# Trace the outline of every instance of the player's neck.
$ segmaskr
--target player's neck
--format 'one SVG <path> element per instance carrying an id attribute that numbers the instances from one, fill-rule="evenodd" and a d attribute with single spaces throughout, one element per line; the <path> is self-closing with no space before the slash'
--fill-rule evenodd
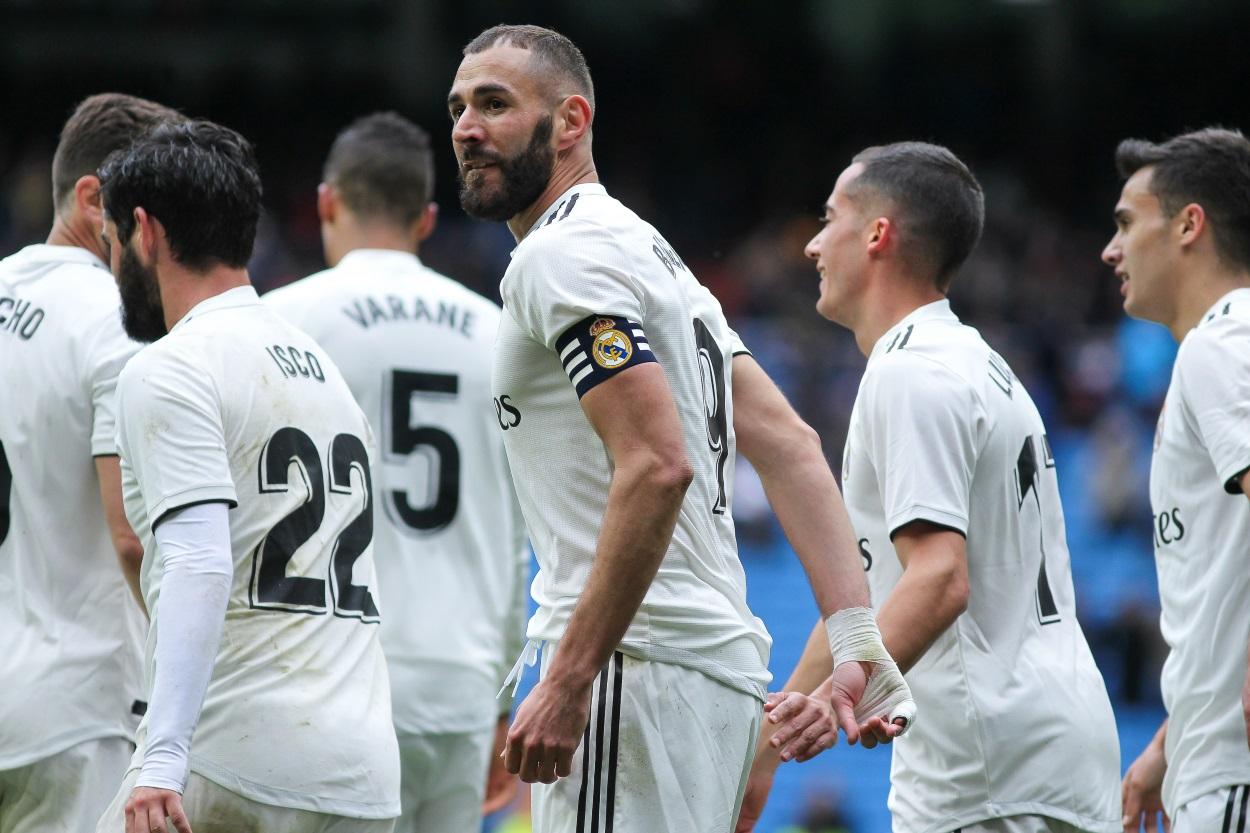
<path id="1" fill-rule="evenodd" d="M 937 301 L 944 300 L 945 296 L 931 282 L 910 278 L 877 282 L 872 293 L 863 306 L 863 312 L 853 329 L 857 345 L 865 356 L 869 356 L 877 342 L 892 328 L 909 315 L 921 307 Z"/>
<path id="2" fill-rule="evenodd" d="M 194 271 L 174 264 L 158 271 L 158 278 L 166 326 L 171 328 L 196 306 L 204 301 L 235 288 L 251 285 L 246 269 L 217 265 L 202 271 Z"/>
<path id="3" fill-rule="evenodd" d="M 1178 294 L 1173 320 L 1165 323 L 1178 343 L 1199 323 L 1202 317 L 1221 297 L 1238 288 L 1250 287 L 1250 272 L 1225 270 L 1217 266 L 1212 268 L 1196 270 L 1188 276 L 1184 286 Z"/>
<path id="4" fill-rule="evenodd" d="M 91 228 L 78 217 L 66 217 L 58 212 L 55 216 L 52 228 L 46 241 L 46 245 L 77 247 L 87 250 L 103 261 L 107 260 L 106 254 L 103 249 L 99 236 L 99 230 Z"/>
<path id="5" fill-rule="evenodd" d="M 348 253 L 358 250 L 391 250 L 416 255 L 419 249 L 419 244 L 412 234 L 400 229 L 373 227 L 358 227 L 354 232 L 336 241 L 336 247 L 339 253 L 336 262 Z"/>
<path id="6" fill-rule="evenodd" d="M 539 198 L 529 207 L 509 220 L 507 224 L 515 239 L 520 242 L 530 230 L 538 219 L 562 195 L 576 185 L 599 182 L 593 159 L 587 158 L 567 165 L 557 165 L 547 187 Z"/>

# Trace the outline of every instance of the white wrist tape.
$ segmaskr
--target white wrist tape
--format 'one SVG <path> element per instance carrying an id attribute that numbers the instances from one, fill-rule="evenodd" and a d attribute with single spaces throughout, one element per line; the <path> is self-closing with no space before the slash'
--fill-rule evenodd
<path id="1" fill-rule="evenodd" d="M 849 662 L 867 662 L 873 666 L 864 694 L 855 706 L 855 719 L 861 723 L 875 716 L 885 717 L 891 723 L 901 717 L 905 722 L 904 731 L 914 724 L 916 707 L 907 684 L 893 659 L 884 647 L 873 611 L 865 606 L 840 610 L 824 621 L 835 668 Z"/>

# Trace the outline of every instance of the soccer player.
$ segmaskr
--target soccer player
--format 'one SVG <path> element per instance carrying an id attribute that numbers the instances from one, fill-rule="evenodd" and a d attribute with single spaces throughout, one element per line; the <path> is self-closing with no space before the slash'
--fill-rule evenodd
<path id="1" fill-rule="evenodd" d="M 1212 128 L 1181 135 L 1160 144 L 1128 139 L 1119 145 L 1114 161 L 1125 183 L 1114 213 L 1117 230 L 1101 257 L 1115 269 L 1128 315 L 1165 325 L 1180 344 L 1155 437 L 1150 479 L 1162 633 L 1170 649 L 1160 681 L 1168 719 L 1125 775 L 1123 786 L 1124 830 L 1155 829 L 1157 812 L 1164 811 L 1176 833 L 1245 831 L 1250 793 L 1250 679 L 1247 675 L 1247 647 L 1250 643 L 1250 574 L 1245 563 L 1250 540 L 1250 421 L 1250 152 L 1250 142 L 1237 131 Z"/>
<path id="2" fill-rule="evenodd" d="M 100 833 L 137 833 L 203 824 L 202 830 L 389 831 L 398 812 L 398 755 L 390 717 L 389 684 L 377 632 L 379 616 L 372 561 L 371 436 L 369 426 L 334 364 L 317 344 L 259 302 L 246 271 L 259 215 L 261 186 L 250 145 L 235 132 L 205 121 L 161 126 L 106 162 L 100 173 L 110 264 L 119 284 L 127 333 L 148 345 L 129 361 L 117 384 L 118 435 L 127 515 L 146 546 L 141 583 L 151 616 L 146 671 L 150 697 L 132 766 L 97 828 Z"/>
<path id="3" fill-rule="evenodd" d="M 502 753 L 511 702 L 495 703 L 503 679 L 524 644 L 528 558 L 523 524 L 508 472 L 500 429 L 512 420 L 507 402 L 493 402 L 490 388 L 491 354 L 500 313 L 497 305 L 421 264 L 416 251 L 435 226 L 432 155 L 426 131 L 391 112 L 361 118 L 335 138 L 317 197 L 326 257 L 332 268 L 265 295 L 264 301 L 315 339 L 339 367 L 381 441 L 383 461 L 375 467 L 375 558 L 385 616 L 379 630 L 390 673 L 395 724 L 400 743 L 402 814 L 395 829 L 409 833 L 463 833 L 479 827 L 489 759 L 497 789 L 488 798 L 491 807 L 508 803 L 517 781 L 503 769 Z"/>
<path id="4" fill-rule="evenodd" d="M 557 33 L 534 26 L 500 26 L 485 31 L 467 46 L 448 99 L 464 209 L 475 217 L 505 221 L 519 242 L 501 285 L 504 307 L 496 349 L 494 385 L 509 462 L 541 569 L 532 590 L 540 608 L 528 627 L 531 641 L 546 642 L 540 682 L 519 708 L 507 740 L 506 764 L 535 787 L 534 822 L 537 831 L 725 831 L 732 828 L 757 739 L 770 639 L 748 608 L 730 513 L 736 427 L 746 456 L 791 466 L 792 482 L 766 464 L 764 483 L 803 560 L 830 634 L 826 643 L 836 662 L 838 721 L 852 739 L 867 731 L 896 735 L 900 727 L 884 721 L 912 715 L 910 697 L 875 628 L 854 543 L 813 433 L 796 417 L 729 328 L 719 306 L 658 231 L 609 196 L 598 180 L 590 148 L 595 96 L 585 60 L 575 45 Z"/>
<path id="5" fill-rule="evenodd" d="M 823 211 L 824 228 L 806 247 L 821 277 L 817 312 L 852 331 L 868 361 L 852 413 L 842 469 L 846 503 L 862 551 L 885 645 L 904 671 L 924 720 L 894 747 L 889 804 L 896 833 L 963 830 L 1002 833 L 1117 830 L 1118 741 L 1111 706 L 1077 618 L 1055 465 L 1044 425 L 1027 391 L 1003 359 L 952 312 L 945 292 L 980 236 L 984 213 L 982 189 L 967 167 L 946 148 L 907 142 L 864 150 L 841 174 Z M 773 712 L 790 711 L 794 697 Z"/>
<path id="6" fill-rule="evenodd" d="M 156 123 L 180 117 L 163 106 L 127 95 L 101 94 L 82 101 L 63 127 L 52 165 L 54 222 L 46 244 L 29 246 L 0 262 L 0 630 L 4 645 L 0 653 L 0 827 L 7 831 L 83 830 L 93 824 L 114 793 L 131 756 L 135 726 L 144 707 L 140 675 L 144 618 L 137 602 L 141 546 L 125 521 L 115 445 L 114 389 L 120 368 L 139 347 L 122 332 L 118 292 L 105 264 L 97 168 L 108 154 L 124 147 Z"/>

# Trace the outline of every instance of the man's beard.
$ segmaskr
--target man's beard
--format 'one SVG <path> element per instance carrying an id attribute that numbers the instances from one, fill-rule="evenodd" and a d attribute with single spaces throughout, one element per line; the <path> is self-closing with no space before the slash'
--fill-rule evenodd
<path id="1" fill-rule="evenodd" d="M 467 152 L 462 162 L 482 160 L 494 163 L 497 167 L 500 183 L 493 192 L 488 192 L 484 184 L 474 188 L 467 184 L 463 168 L 459 169 L 460 201 L 463 209 L 471 216 L 482 220 L 505 221 L 517 215 L 534 203 L 548 186 L 554 165 L 555 154 L 549 143 L 552 134 L 553 124 L 551 116 L 544 116 L 535 126 L 527 147 L 514 157 L 506 159 L 493 154 Z"/>
<path id="2" fill-rule="evenodd" d="M 122 322 L 125 332 L 134 340 L 145 343 L 154 342 L 168 333 L 165 322 L 162 302 L 155 269 L 144 266 L 128 244 L 122 248 L 117 279 L 122 307 Z"/>

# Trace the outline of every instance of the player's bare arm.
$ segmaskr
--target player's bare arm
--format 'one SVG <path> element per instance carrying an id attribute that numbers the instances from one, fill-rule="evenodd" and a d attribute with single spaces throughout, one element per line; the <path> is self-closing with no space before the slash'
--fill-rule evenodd
<path id="1" fill-rule="evenodd" d="M 822 616 L 809 639 L 801 661 L 783 689 L 809 695 L 834 671 L 824 619 L 841 609 L 869 607 L 869 595 L 851 525 L 816 432 L 801 419 L 753 357 L 743 354 L 733 358 L 734 426 L 739 450 L 756 469 L 771 505 L 806 572 Z M 846 678 L 837 692 L 848 694 L 835 700 L 796 697 L 790 719 L 797 724 L 796 734 L 810 738 L 811 747 L 804 759 L 836 743 L 838 725 L 846 732 L 849 742 L 856 743 L 863 729 L 855 718 L 853 705 L 861 698 L 872 667 L 861 662 L 859 670 L 844 665 L 838 675 Z M 771 713 L 761 726 L 761 737 L 738 829 L 749 830 L 762 807 L 777 764 L 794 757 L 797 751 L 774 737 L 782 716 Z"/>
<path id="2" fill-rule="evenodd" d="M 143 555 L 142 545 L 127 521 L 122 496 L 120 468 L 120 461 L 118 456 L 96 456 L 94 460 L 98 479 L 101 501 L 110 534 L 123 575 L 140 608 L 147 612 L 140 588 L 140 571 Z"/>
<path id="3" fill-rule="evenodd" d="M 583 408 L 613 462 L 614 470 L 591 573 L 548 673 L 520 706 L 508 737 L 506 760 L 510 772 L 519 773 L 523 781 L 549 783 L 569 774 L 573 757 L 588 719 L 592 682 L 619 644 L 644 597 L 667 551 L 684 495 L 693 477 L 676 408 L 661 365 L 654 362 L 633 366 L 597 386 L 580 399 Z"/>
<path id="4" fill-rule="evenodd" d="M 915 665 L 927 650 L 967 607 L 968 589 L 966 543 L 962 534 L 921 521 L 913 521 L 895 532 L 893 542 L 904 569 L 903 576 L 881 608 L 878 619 L 885 648 L 895 660 L 900 672 L 905 673 Z M 824 734 L 801 698 L 792 697 L 780 703 L 768 706 L 770 721 L 775 717 L 786 724 L 775 732 L 773 740 L 798 760 L 805 760 L 818 750 Z M 872 748 L 880 742 L 887 742 L 899 733 L 896 720 L 888 723 L 877 718 L 859 738 L 865 747 Z M 841 683 L 834 675 L 813 695 L 821 699 L 834 693 Z"/>
<path id="5" fill-rule="evenodd" d="M 895 532 L 893 542 L 904 569 L 903 577 L 881 607 L 879 619 L 883 640 L 902 671 L 906 673 L 917 663 L 928 649 L 967 607 L 969 592 L 965 537 L 959 533 L 916 520 Z"/>
<path id="6" fill-rule="evenodd" d="M 1171 822 L 1163 807 L 1162 794 L 1162 785 L 1166 769 L 1166 763 L 1164 747 L 1167 730 L 1166 719 L 1147 746 L 1125 773 L 1122 784 L 1123 830 L 1127 833 L 1136 833 L 1144 827 L 1147 833 L 1155 833 L 1159 828 L 1159 818 L 1162 818 L 1162 829 L 1167 833 L 1171 831 Z"/>

